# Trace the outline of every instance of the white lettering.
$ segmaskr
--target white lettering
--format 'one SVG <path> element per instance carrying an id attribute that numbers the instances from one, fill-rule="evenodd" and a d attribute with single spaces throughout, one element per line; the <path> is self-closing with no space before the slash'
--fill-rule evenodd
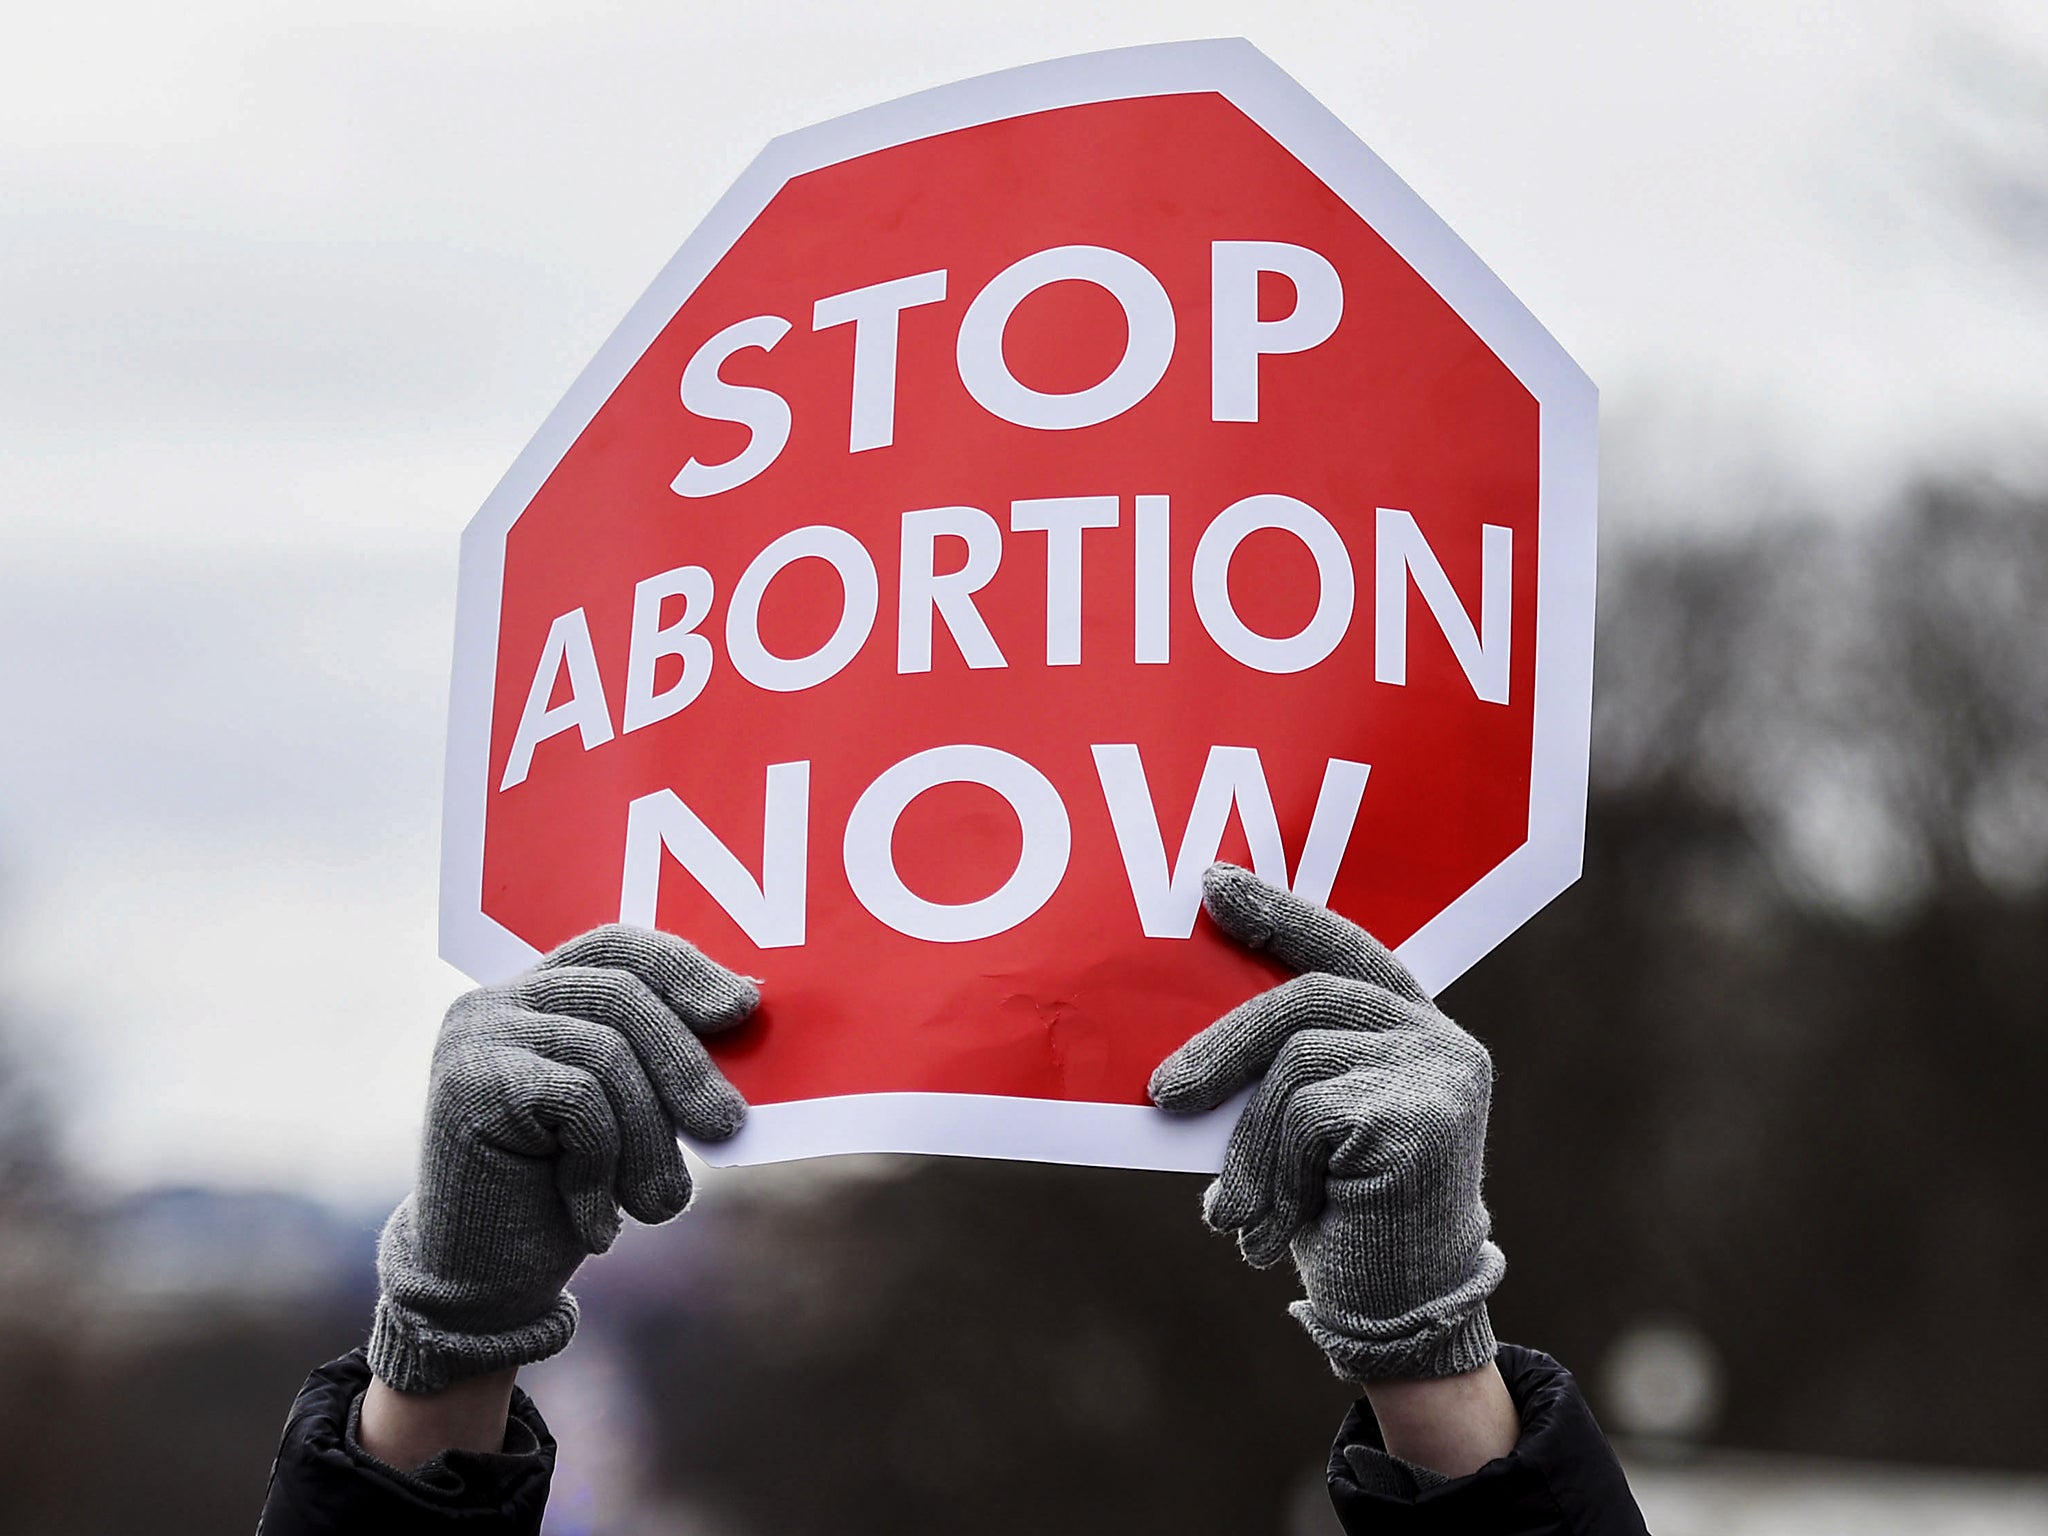
<path id="1" fill-rule="evenodd" d="M 626 734 L 674 715 L 696 699 L 708 681 L 714 660 L 711 641 L 695 632 L 708 613 L 714 593 L 713 580 L 706 568 L 685 566 L 644 579 L 635 586 L 631 625 L 623 725 Z M 682 670 L 674 685 L 657 695 L 654 688 L 657 663 L 668 655 L 682 658 Z M 684 600 L 684 611 L 674 623 L 662 627 L 659 617 L 665 600 L 680 595 Z"/>
<path id="2" fill-rule="evenodd" d="M 1480 700 L 1506 705 L 1510 684 L 1512 529 L 1482 524 L 1481 618 L 1477 629 L 1411 514 L 1397 509 L 1378 508 L 1376 525 L 1375 594 L 1375 677 L 1378 682 L 1403 685 L 1407 678 L 1407 588 L 1410 575 Z"/>
<path id="3" fill-rule="evenodd" d="M 731 490 L 753 479 L 773 463 L 786 444 L 791 426 L 791 410 L 783 397 L 765 388 L 730 384 L 719 376 L 719 369 L 732 354 L 751 347 L 770 352 L 791 328 L 790 322 L 777 316 L 757 316 L 733 324 L 707 340 L 684 368 L 679 387 L 684 408 L 706 419 L 739 423 L 750 429 L 749 443 L 737 456 L 720 464 L 706 465 L 692 456 L 674 478 L 670 489 L 685 497 L 707 497 Z"/>
<path id="4" fill-rule="evenodd" d="M 1215 241 L 1212 246 L 1212 420 L 1256 422 L 1259 418 L 1259 358 L 1263 355 L 1297 353 L 1311 349 L 1330 338 L 1343 314 L 1343 290 L 1337 271 L 1325 257 L 1300 245 L 1263 241 Z M 1286 317 L 1269 321 L 1259 319 L 1259 278 L 1262 271 L 1286 275 L 1295 289 L 1295 305 Z"/>
<path id="5" fill-rule="evenodd" d="M 1018 757 L 987 746 L 949 745 L 921 752 L 886 769 L 857 800 L 846 825 L 843 853 L 848 884 L 866 909 L 885 925 L 914 938 L 950 943 L 980 940 L 1014 928 L 1039 910 L 1059 886 L 1069 862 L 1072 830 L 1060 794 L 1038 769 Z M 931 902 L 909 890 L 896 869 L 892 848 L 894 829 L 905 807 L 928 788 L 952 782 L 979 783 L 1004 796 L 1016 814 L 1024 836 L 1018 864 L 999 889 L 980 900 L 955 904 Z"/>
<path id="6" fill-rule="evenodd" d="M 1115 528 L 1119 520 L 1119 500 L 1115 495 L 1022 500 L 1011 503 L 1012 531 L 1047 533 L 1046 626 L 1046 661 L 1048 665 L 1077 665 L 1081 658 L 1082 532 L 1089 528 Z"/>
<path id="7" fill-rule="evenodd" d="M 1134 660 L 1140 664 L 1164 664 L 1170 661 L 1170 507 L 1167 495 L 1140 495 L 1135 498 Z"/>
<path id="8" fill-rule="evenodd" d="M 1191 935 L 1201 903 L 1201 874 L 1215 860 L 1233 805 L 1244 827 L 1256 875 L 1288 888 L 1286 858 L 1271 795 L 1258 752 L 1250 747 L 1211 746 L 1175 861 L 1169 870 L 1159 818 L 1136 744 L 1100 744 L 1091 748 L 1143 932 L 1149 937 L 1184 938 Z M 1292 890 L 1309 901 L 1326 902 L 1352 831 L 1370 770 L 1369 765 L 1334 758 L 1328 761 Z"/>
<path id="9" fill-rule="evenodd" d="M 1158 383 L 1172 358 L 1175 342 L 1175 317 L 1170 298 L 1156 277 L 1140 263 L 1120 252 L 1097 246 L 1075 245 L 1052 248 L 1024 257 L 989 281 L 969 306 L 958 332 L 956 359 L 962 383 L 981 406 L 1006 422 L 1042 430 L 1069 430 L 1096 425 L 1120 415 L 1144 399 Z M 1020 383 L 1010 371 L 1003 353 L 1004 333 L 1012 313 L 1026 297 L 1051 283 L 1074 280 L 1091 282 L 1107 290 L 1123 309 L 1127 325 L 1126 351 L 1108 376 L 1093 386 L 1069 393 L 1044 393 Z"/>
<path id="10" fill-rule="evenodd" d="M 634 799 L 629 804 L 620 907 L 620 921 L 655 927 L 663 853 L 671 854 L 760 949 L 798 946 L 805 942 L 810 762 L 771 763 L 767 770 L 764 803 L 762 875 L 758 883 L 735 855 L 672 790 L 663 789 Z"/>
<path id="11" fill-rule="evenodd" d="M 902 521 L 898 629 L 898 673 L 907 674 L 931 671 L 934 616 L 942 618 L 969 668 L 1003 668 L 1007 663 L 975 605 L 973 597 L 994 575 L 1002 557 L 1001 528 L 989 514 L 975 507 L 950 506 L 905 513 Z M 934 574 L 936 540 L 943 536 L 957 537 L 966 544 L 966 560 L 960 569 L 942 576 Z"/>
<path id="12" fill-rule="evenodd" d="M 851 322 L 855 326 L 849 449 L 853 453 L 892 444 L 894 435 L 900 318 L 903 310 L 943 301 L 947 290 L 947 272 L 942 268 L 852 290 L 815 301 L 812 330 L 821 331 Z"/>
<path id="13" fill-rule="evenodd" d="M 1220 513 L 1202 534 L 1193 562 L 1193 594 L 1198 614 L 1214 642 L 1230 657 L 1255 670 L 1278 674 L 1298 672 L 1324 661 L 1344 638 L 1352 616 L 1355 594 L 1352 567 L 1342 536 L 1316 509 L 1294 498 L 1274 493 L 1243 498 Z M 1298 537 L 1314 556 L 1319 578 L 1318 605 L 1309 623 L 1295 635 L 1278 639 L 1261 635 L 1244 624 L 1231 605 L 1228 580 L 1230 561 L 1239 544 L 1253 532 L 1267 528 L 1281 529 Z"/>
<path id="14" fill-rule="evenodd" d="M 774 692 L 799 692 L 830 679 L 846 666 L 866 643 L 878 609 L 879 584 L 873 563 L 860 541 L 847 531 L 827 525 L 810 525 L 781 535 L 758 554 L 734 588 L 726 619 L 727 653 L 736 671 L 756 686 Z M 803 658 L 784 658 L 769 652 L 759 637 L 759 606 L 769 584 L 788 564 L 805 557 L 822 558 L 835 567 L 843 586 L 843 610 L 834 632 L 818 650 Z"/>
<path id="15" fill-rule="evenodd" d="M 523 782 L 530 770 L 535 747 L 540 743 L 573 727 L 579 730 L 585 752 L 612 739 L 613 730 L 584 609 L 578 608 L 557 617 L 552 623 L 521 716 L 500 786 L 501 792 Z M 555 683 L 566 665 L 571 693 L 562 704 L 549 707 Z"/>

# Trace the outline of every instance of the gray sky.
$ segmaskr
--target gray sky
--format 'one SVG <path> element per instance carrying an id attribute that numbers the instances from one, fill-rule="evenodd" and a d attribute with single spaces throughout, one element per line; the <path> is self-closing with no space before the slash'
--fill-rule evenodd
<path id="1" fill-rule="evenodd" d="M 193 2 L 15 8 L 0 26 L 0 621 L 0 986 L 66 1081 L 76 1153 L 114 1186 L 185 1176 L 379 1199 L 405 1182 L 433 1025 L 460 981 L 432 953 L 442 715 L 458 530 L 589 355 L 731 177 L 776 132 L 946 80 L 1063 53 L 1185 36 L 1247 34 L 1350 123 L 1489 261 L 1603 386 L 1612 517 L 1671 525 L 1736 526 L 1803 498 L 1857 511 L 1920 467 L 1967 460 L 2037 475 L 2048 383 L 2048 8 L 2035 3 L 1386 4 L 939 4 L 298 6 Z"/>

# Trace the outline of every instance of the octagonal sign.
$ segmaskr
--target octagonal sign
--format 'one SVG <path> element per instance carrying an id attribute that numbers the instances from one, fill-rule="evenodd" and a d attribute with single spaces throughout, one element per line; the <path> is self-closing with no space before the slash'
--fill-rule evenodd
<path id="1" fill-rule="evenodd" d="M 1147 1074 L 1171 1047 L 1276 976 L 1199 913 L 1200 871 L 1221 855 L 1350 915 L 1393 944 L 1428 987 L 1442 987 L 1577 877 L 1582 842 L 1592 639 L 1596 393 L 1584 375 L 1478 259 L 1360 141 L 1245 42 L 1166 45 L 1055 61 L 927 92 L 776 140 L 722 199 L 612 336 L 469 527 L 463 549 L 444 829 L 443 953 L 479 980 L 499 979 L 580 930 L 617 918 L 672 930 L 765 983 L 763 1010 L 713 1048 L 755 1113 L 713 1161 L 761 1161 L 859 1149 L 933 1151 L 1184 1169 L 1214 1168 L 1233 1115 L 1170 1119 L 1145 1104 Z"/>

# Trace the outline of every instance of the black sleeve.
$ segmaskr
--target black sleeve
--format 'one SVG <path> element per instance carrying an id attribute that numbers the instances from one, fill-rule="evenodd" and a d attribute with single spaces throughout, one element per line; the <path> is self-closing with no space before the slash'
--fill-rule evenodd
<path id="1" fill-rule="evenodd" d="M 531 1400 L 515 1387 L 505 1449 L 499 1453 L 448 1451 L 413 1472 L 402 1472 L 373 1457 L 356 1442 L 356 1414 L 371 1376 L 361 1349 L 312 1373 L 294 1404 L 275 1459 L 257 1536 L 437 1536 L 457 1532 L 472 1536 L 534 1536 L 539 1531 L 555 1460 L 556 1444 Z"/>
<path id="2" fill-rule="evenodd" d="M 1619 1464 L 1569 1371 L 1539 1351 L 1502 1345 L 1497 1362 L 1521 1418 L 1522 1434 L 1513 1451 L 1463 1478 L 1445 1480 L 1388 1458 L 1366 1400 L 1355 1403 L 1333 1447 L 1328 1476 L 1331 1495 L 1341 1525 L 1350 1536 L 1451 1536 L 1647 1536 L 1646 1528 Z"/>

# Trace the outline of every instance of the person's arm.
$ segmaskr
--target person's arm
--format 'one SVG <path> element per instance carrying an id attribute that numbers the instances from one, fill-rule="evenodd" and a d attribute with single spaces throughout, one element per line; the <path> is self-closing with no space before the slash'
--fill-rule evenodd
<path id="1" fill-rule="evenodd" d="M 395 1468 L 414 1470 L 445 1451 L 503 1452 L 517 1368 L 509 1368 L 464 1379 L 436 1393 L 402 1394 L 374 1376 L 364 1391 L 358 1423 L 358 1444 L 371 1455 Z"/>
<path id="2" fill-rule="evenodd" d="M 720 1141 L 738 1131 L 747 1105 L 713 1064 L 698 1036 L 738 1024 L 758 1003 L 757 987 L 673 936 L 614 924 L 574 939 L 507 984 L 469 992 L 452 1007 L 436 1040 L 417 1184 L 386 1225 L 378 1246 L 379 1299 L 367 1348 L 315 1372 L 300 1396 L 280 1447 L 260 1529 L 268 1536 L 381 1529 L 399 1533 L 458 1527 L 477 1536 L 524 1536 L 538 1529 L 555 1451 L 543 1421 L 515 1386 L 516 1369 L 564 1349 L 578 1322 L 568 1282 L 586 1258 L 610 1249 L 625 1216 L 660 1223 L 683 1211 L 693 1193 L 677 1132 Z"/>
<path id="3" fill-rule="evenodd" d="M 1461 1474 L 1438 1471 L 1413 1459 L 1417 1448 L 1391 1454 L 1398 1443 L 1377 1420 L 1378 1386 L 1356 1404 L 1338 1434 L 1328 1465 L 1329 1494 L 1343 1530 L 1363 1536 L 1438 1536 L 1513 1531 L 1519 1536 L 1646 1536 L 1646 1527 L 1621 1467 L 1570 1372 L 1543 1353 L 1503 1343 L 1494 1366 L 1518 1421 L 1511 1449 Z M 1453 1412 L 1444 1422 L 1456 1433 L 1475 1422 L 1476 1415 Z"/>
<path id="4" fill-rule="evenodd" d="M 530 1399 L 513 1387 L 492 1428 L 479 1433 L 479 1449 L 450 1444 L 421 1456 L 424 1444 L 411 1448 L 380 1441 L 376 1452 L 365 1448 L 361 1420 L 374 1381 L 363 1350 L 359 1349 L 312 1372 L 294 1403 L 278 1447 L 259 1527 L 260 1536 L 358 1536 L 366 1531 L 405 1536 L 460 1530 L 472 1536 L 537 1536 L 544 1515 L 555 1458 L 556 1444 Z M 443 1403 L 484 1392 L 459 1385 L 430 1397 Z M 449 1440 L 470 1439 L 466 1430 L 448 1424 Z"/>
<path id="5" fill-rule="evenodd" d="M 1297 975 L 1236 1008 L 1167 1057 L 1150 1081 L 1151 1098 L 1167 1112 L 1206 1112 L 1255 1084 L 1203 1203 L 1207 1224 L 1235 1236 L 1246 1260 L 1262 1268 L 1292 1259 L 1307 1294 L 1291 1309 L 1339 1375 L 1363 1390 L 1331 1457 L 1331 1495 L 1347 1530 L 1639 1534 L 1644 1528 L 1622 1473 L 1567 1372 L 1535 1351 L 1499 1351 L 1486 1305 L 1506 1269 L 1480 1191 L 1494 1069 L 1485 1047 L 1445 1016 L 1399 960 L 1356 924 L 1225 863 L 1205 873 L 1204 909 L 1230 937 L 1277 958 Z"/>
<path id="6" fill-rule="evenodd" d="M 1521 1421 L 1496 1364 L 1491 1361 L 1477 1370 L 1446 1377 L 1380 1381 L 1364 1383 L 1364 1392 L 1378 1425 L 1387 1455 L 1450 1478 L 1462 1477 L 1513 1451 L 1521 1432 Z"/>

